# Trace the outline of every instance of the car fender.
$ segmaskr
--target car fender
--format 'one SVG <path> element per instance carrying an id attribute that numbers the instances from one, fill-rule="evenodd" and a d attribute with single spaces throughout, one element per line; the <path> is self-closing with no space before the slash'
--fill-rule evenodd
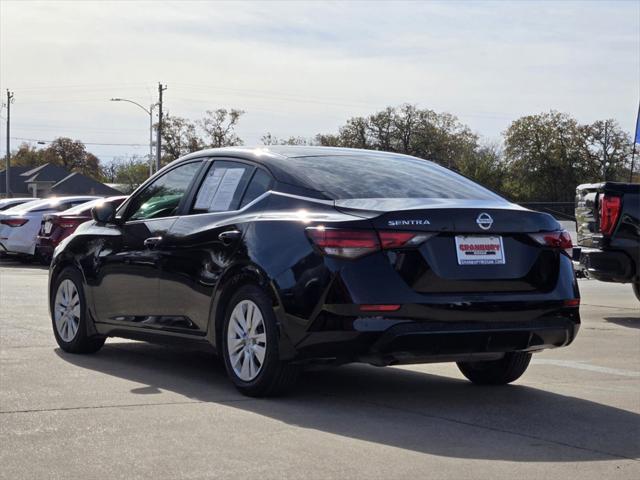
<path id="1" fill-rule="evenodd" d="M 218 352 L 222 345 L 218 343 L 222 334 L 225 310 L 227 303 L 240 286 L 247 284 L 254 284 L 263 289 L 271 299 L 279 322 L 279 313 L 281 302 L 277 290 L 264 270 L 256 264 L 251 262 L 245 262 L 232 265 L 223 273 L 213 294 L 210 307 L 207 339 Z M 293 354 L 294 349 L 284 330 L 280 328 L 280 343 L 279 348 L 281 359 Z"/>

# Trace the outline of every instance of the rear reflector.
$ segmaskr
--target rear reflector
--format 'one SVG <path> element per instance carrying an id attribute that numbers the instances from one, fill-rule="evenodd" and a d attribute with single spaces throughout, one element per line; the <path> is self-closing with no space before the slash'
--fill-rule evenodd
<path id="1" fill-rule="evenodd" d="M 28 219 L 22 218 L 9 218 L 11 219 L 6 219 L 0 220 L 0 224 L 9 225 L 7 226 L 14 227 L 18 227 L 22 226 L 28 222 Z"/>
<path id="2" fill-rule="evenodd" d="M 54 220 L 54 223 L 56 223 L 62 228 L 68 228 L 77 227 L 81 223 L 88 221 L 83 218 L 69 217 L 59 217 Z"/>
<path id="3" fill-rule="evenodd" d="M 604 195 L 600 201 L 600 231 L 605 235 L 611 235 L 617 223 L 621 208 L 621 198 L 619 197 Z"/>
<path id="4" fill-rule="evenodd" d="M 311 240 L 327 255 L 348 258 L 357 258 L 376 251 L 390 249 L 416 246 L 433 236 L 433 233 L 418 233 L 387 231 L 377 232 L 373 230 L 358 230 L 336 229 L 321 227 L 308 227 L 306 231 Z"/>
<path id="5" fill-rule="evenodd" d="M 390 249 L 414 246 L 421 244 L 429 238 L 434 235 L 433 233 L 421 234 L 406 232 L 382 231 L 379 234 L 381 245 L 383 249 Z"/>
<path id="6" fill-rule="evenodd" d="M 580 304 L 580 299 L 578 298 L 574 299 L 565 300 L 564 303 L 565 306 L 574 307 L 579 306 Z"/>
<path id="7" fill-rule="evenodd" d="M 571 236 L 565 229 L 561 231 L 550 232 L 530 234 L 531 237 L 541 244 L 552 248 L 561 250 L 572 259 L 573 255 L 573 246 Z"/>
<path id="8" fill-rule="evenodd" d="M 377 311 L 380 312 L 387 312 L 396 311 L 400 309 L 400 305 L 394 304 L 365 304 L 360 306 L 360 311 L 371 312 Z"/>

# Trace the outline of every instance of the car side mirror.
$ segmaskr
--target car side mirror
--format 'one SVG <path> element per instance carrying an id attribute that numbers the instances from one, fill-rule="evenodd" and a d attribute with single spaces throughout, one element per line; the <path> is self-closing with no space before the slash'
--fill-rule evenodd
<path id="1" fill-rule="evenodd" d="M 99 224 L 115 223 L 115 208 L 111 202 L 105 202 L 92 208 L 91 211 L 92 218 Z"/>

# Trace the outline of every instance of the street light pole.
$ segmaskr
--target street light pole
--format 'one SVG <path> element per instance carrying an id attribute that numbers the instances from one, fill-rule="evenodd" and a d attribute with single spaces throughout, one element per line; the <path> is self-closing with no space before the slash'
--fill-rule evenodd
<path id="1" fill-rule="evenodd" d="M 120 98 L 111 98 L 110 101 L 121 101 L 131 103 L 137 106 L 147 113 L 149 116 L 150 123 L 149 126 L 149 173 L 150 177 L 153 173 L 153 110 L 158 104 L 154 104 L 150 105 L 149 109 L 134 101 L 128 99 Z"/>
<path id="2" fill-rule="evenodd" d="M 7 110 L 6 133 L 6 163 L 5 167 L 6 187 L 6 198 L 11 198 L 10 177 L 10 107 L 13 102 L 14 94 L 7 89 Z"/>

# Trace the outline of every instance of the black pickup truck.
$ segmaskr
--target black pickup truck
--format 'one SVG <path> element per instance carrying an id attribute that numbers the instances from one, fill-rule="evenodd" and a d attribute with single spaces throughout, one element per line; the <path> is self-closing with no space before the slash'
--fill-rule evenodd
<path id="1" fill-rule="evenodd" d="M 602 183 L 579 185 L 576 190 L 576 205 L 577 239 L 580 249 L 580 261 L 589 276 L 602 281 L 625 283 L 632 283 L 635 295 L 640 301 L 640 184 L 606 182 Z"/>

